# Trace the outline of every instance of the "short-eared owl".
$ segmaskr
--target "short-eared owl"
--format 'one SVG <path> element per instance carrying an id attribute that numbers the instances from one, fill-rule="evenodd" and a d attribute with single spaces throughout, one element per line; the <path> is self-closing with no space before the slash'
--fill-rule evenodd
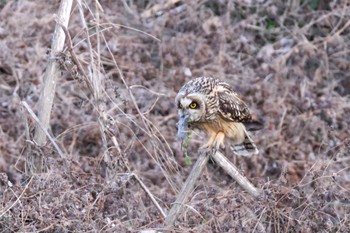
<path id="1" fill-rule="evenodd" d="M 200 77 L 192 80 L 185 84 L 179 91 L 176 97 L 176 102 L 180 119 L 178 123 L 178 137 L 184 139 L 189 131 L 196 128 L 206 131 L 209 137 L 209 141 L 203 146 L 218 149 L 223 146 L 225 137 L 229 139 L 232 149 L 235 154 L 246 156 L 257 154 L 258 150 L 256 146 L 248 134 L 248 130 L 256 130 L 261 128 L 261 124 L 256 121 L 253 121 L 249 110 L 246 105 L 237 95 L 227 83 L 210 77 Z"/>

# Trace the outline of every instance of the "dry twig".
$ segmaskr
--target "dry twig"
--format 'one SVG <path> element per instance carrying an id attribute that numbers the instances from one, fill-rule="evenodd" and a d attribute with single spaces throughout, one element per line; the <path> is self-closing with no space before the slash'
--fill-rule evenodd
<path id="1" fill-rule="evenodd" d="M 34 176 L 32 176 L 28 182 L 19 196 L 11 205 L 3 210 L 1 214 L 0 212 L 0 219 L 10 210 L 18 203 L 24 194 L 31 183 L 33 179 Z"/>
<path id="2" fill-rule="evenodd" d="M 59 147 L 52 136 L 49 133 L 43 124 L 35 114 L 28 104 L 24 101 L 21 102 L 21 103 L 32 117 L 40 128 L 42 129 L 45 134 L 45 136 L 47 136 L 55 148 L 62 159 L 66 162 L 66 157 L 65 155 Z"/>
<path id="3" fill-rule="evenodd" d="M 140 177 L 137 174 L 133 173 L 132 174 L 137 181 L 140 185 L 143 190 L 144 190 L 151 200 L 152 202 L 160 212 L 162 214 L 163 218 L 166 218 L 166 214 L 165 213 L 157 201 L 154 197 L 154 196 L 147 187 L 142 181 Z"/>
<path id="4" fill-rule="evenodd" d="M 120 156 L 123 162 L 129 173 L 131 173 L 131 174 L 139 184 L 141 187 L 146 193 L 148 195 L 152 202 L 160 212 L 165 219 L 166 217 L 166 215 L 164 211 L 161 207 L 159 203 L 157 201 L 154 196 L 141 179 L 136 173 L 133 172 L 132 173 L 127 161 L 122 157 L 124 156 Z M 123 153 L 122 152 L 118 142 L 115 136 L 111 136 L 113 137 L 111 139 L 119 154 Z"/>

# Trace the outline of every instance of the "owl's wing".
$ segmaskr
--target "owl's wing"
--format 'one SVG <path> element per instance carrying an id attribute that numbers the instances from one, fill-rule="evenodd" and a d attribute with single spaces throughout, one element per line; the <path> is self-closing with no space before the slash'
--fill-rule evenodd
<path id="1" fill-rule="evenodd" d="M 228 84 L 224 83 L 220 83 L 217 87 L 217 94 L 216 92 L 219 102 L 219 113 L 225 120 L 239 122 L 247 122 L 251 121 L 252 118 L 249 110 L 247 106 L 237 95 L 230 87 Z"/>

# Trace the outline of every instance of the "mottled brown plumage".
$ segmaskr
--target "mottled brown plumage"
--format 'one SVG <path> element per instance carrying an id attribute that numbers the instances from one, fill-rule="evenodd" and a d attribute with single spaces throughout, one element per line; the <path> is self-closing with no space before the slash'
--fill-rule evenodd
<path id="1" fill-rule="evenodd" d="M 224 139 L 228 138 L 231 143 L 233 151 L 237 154 L 242 155 L 249 155 L 258 153 L 257 148 L 249 136 L 246 128 L 244 124 L 251 122 L 252 118 L 249 109 L 228 84 L 220 80 L 209 77 L 200 77 L 192 80 L 185 84 L 179 91 L 176 97 L 180 119 L 178 125 L 178 138 L 184 138 L 188 131 L 197 128 L 206 131 L 209 136 L 209 141 L 203 147 L 213 147 L 218 148 L 224 145 Z"/>

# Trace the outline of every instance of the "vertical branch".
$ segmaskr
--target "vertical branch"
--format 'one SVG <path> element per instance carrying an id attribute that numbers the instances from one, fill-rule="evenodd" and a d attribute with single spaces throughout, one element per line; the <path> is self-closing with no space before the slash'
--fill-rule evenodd
<path id="1" fill-rule="evenodd" d="M 53 102 L 57 80 L 58 72 L 58 64 L 54 59 L 50 59 L 44 76 L 44 84 L 40 98 L 38 104 L 38 110 L 39 120 L 42 124 L 43 127 L 47 130 L 49 127 L 51 109 L 52 109 Z M 65 34 L 57 22 L 56 25 L 52 40 L 51 49 L 51 53 L 54 54 L 63 50 L 65 38 Z M 72 4 L 72 0 L 62 0 L 59 9 L 58 13 L 58 17 L 63 24 L 67 27 L 71 10 Z M 43 157 L 32 154 L 28 154 L 31 158 L 28 159 L 33 162 L 31 171 L 28 172 L 32 173 L 38 173 L 42 172 L 43 168 Z M 38 124 L 35 129 L 34 140 L 39 146 L 45 145 L 46 141 L 46 134 Z"/>

